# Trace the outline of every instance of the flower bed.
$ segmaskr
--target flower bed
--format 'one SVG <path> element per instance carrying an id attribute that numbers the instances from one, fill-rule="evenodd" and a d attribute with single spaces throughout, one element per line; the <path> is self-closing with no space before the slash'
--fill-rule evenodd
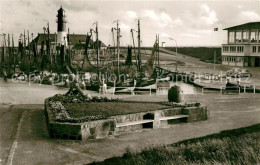
<path id="1" fill-rule="evenodd" d="M 78 140 L 83 140 L 104 138 L 138 130 L 150 128 L 152 129 L 163 128 L 164 126 L 171 125 L 173 122 L 162 122 L 161 118 L 179 116 L 185 116 L 183 120 L 179 120 L 173 123 L 175 124 L 181 122 L 194 122 L 208 119 L 207 118 L 207 108 L 197 103 L 189 103 L 179 104 L 168 102 L 161 103 L 143 102 L 123 102 L 111 99 L 99 97 L 91 97 L 90 95 L 83 97 L 76 93 L 68 95 L 56 95 L 45 100 L 45 113 L 49 135 L 53 138 L 71 139 Z M 137 124 L 143 121 L 149 122 L 149 126 L 146 124 Z M 126 125 L 130 122 L 133 125 Z M 152 117 L 147 118 L 147 114 Z"/>
<path id="2" fill-rule="evenodd" d="M 60 101 L 50 101 L 49 103 L 52 111 L 55 117 L 55 121 L 62 122 L 66 122 L 79 123 L 89 121 L 99 120 L 101 119 L 105 119 L 107 118 L 103 115 L 86 116 L 82 117 L 74 118 L 70 116 L 66 109 L 62 104 Z"/>
<path id="3" fill-rule="evenodd" d="M 174 107 L 199 107 L 201 103 L 182 103 L 166 102 L 158 103 L 126 102 L 120 102 L 116 99 L 113 99 L 105 97 L 92 97 L 91 95 L 87 95 L 84 99 L 79 93 L 72 91 L 71 93 L 64 95 L 58 94 L 50 98 L 49 97 L 49 102 L 51 109 L 55 116 L 55 121 L 64 122 L 80 123 L 81 122 L 91 121 L 103 119 L 106 119 L 111 116 L 129 114 L 133 113 L 137 113 L 154 110 L 165 109 Z"/>
<path id="4" fill-rule="evenodd" d="M 201 104 L 197 102 L 186 103 L 182 103 L 168 102 L 162 102 L 163 105 L 166 105 L 174 107 L 199 107 Z"/>

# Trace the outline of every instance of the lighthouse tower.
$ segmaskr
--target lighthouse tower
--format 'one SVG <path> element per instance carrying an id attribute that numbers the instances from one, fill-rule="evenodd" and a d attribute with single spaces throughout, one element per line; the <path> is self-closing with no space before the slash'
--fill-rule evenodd
<path id="1" fill-rule="evenodd" d="M 58 45 L 62 45 L 66 46 L 67 44 L 67 39 L 66 28 L 65 11 L 62 7 L 58 10 L 57 21 L 57 25 L 58 23 L 57 30 L 57 43 Z"/>

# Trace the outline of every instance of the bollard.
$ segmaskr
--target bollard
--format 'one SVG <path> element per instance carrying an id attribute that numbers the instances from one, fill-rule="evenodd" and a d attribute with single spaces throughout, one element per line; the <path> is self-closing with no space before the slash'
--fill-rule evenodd
<path id="1" fill-rule="evenodd" d="M 246 93 L 246 85 L 244 85 L 244 93 Z"/>
<path id="2" fill-rule="evenodd" d="M 254 95 L 255 93 L 255 88 L 256 88 L 254 84 Z"/>
<path id="3" fill-rule="evenodd" d="M 134 95 L 134 89 L 135 88 L 131 89 L 131 95 Z"/>

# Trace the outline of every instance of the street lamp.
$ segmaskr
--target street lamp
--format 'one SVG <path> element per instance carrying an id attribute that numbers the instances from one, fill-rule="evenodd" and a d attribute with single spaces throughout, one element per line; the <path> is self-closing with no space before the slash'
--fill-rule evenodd
<path id="1" fill-rule="evenodd" d="M 168 39 L 173 40 L 174 40 L 176 45 L 176 51 L 175 55 L 177 56 L 177 41 L 175 39 L 171 38 Z M 176 61 L 176 72 L 178 72 L 177 67 L 177 62 L 179 61 Z"/>

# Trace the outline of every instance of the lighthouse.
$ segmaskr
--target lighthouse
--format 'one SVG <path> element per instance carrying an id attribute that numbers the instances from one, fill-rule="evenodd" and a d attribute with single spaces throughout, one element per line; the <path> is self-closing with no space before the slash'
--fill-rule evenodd
<path id="1" fill-rule="evenodd" d="M 65 18 L 66 18 L 65 14 L 65 10 L 61 7 L 58 11 L 57 20 L 57 25 L 58 23 L 57 30 L 57 43 L 58 45 L 62 45 L 66 46 L 67 45 L 67 41 L 66 26 L 66 22 Z"/>

